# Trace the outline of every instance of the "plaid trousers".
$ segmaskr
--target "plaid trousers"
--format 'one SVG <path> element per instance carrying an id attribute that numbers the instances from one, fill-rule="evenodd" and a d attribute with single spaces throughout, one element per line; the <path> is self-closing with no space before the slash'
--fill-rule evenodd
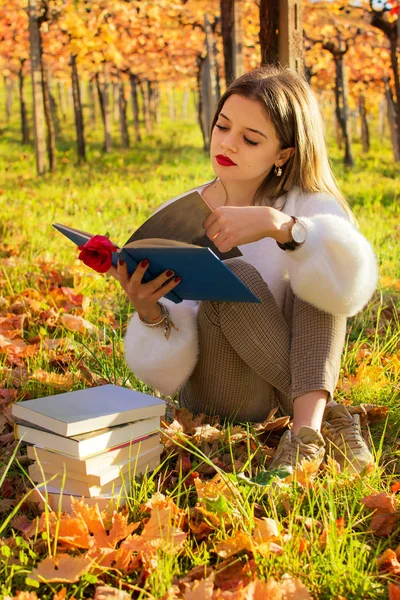
<path id="1" fill-rule="evenodd" d="M 231 259 L 225 262 L 262 302 L 258 304 L 239 302 L 202 302 L 198 309 L 199 358 L 194 371 L 179 393 L 179 404 L 197 414 L 219 415 L 223 419 L 258 422 L 266 418 L 272 408 L 278 407 L 280 414 L 293 415 L 293 402 L 296 397 L 314 390 L 326 390 L 332 398 L 337 383 L 346 330 L 346 316 L 326 313 L 296 297 L 288 284 L 283 313 L 257 269 L 242 259 Z"/>

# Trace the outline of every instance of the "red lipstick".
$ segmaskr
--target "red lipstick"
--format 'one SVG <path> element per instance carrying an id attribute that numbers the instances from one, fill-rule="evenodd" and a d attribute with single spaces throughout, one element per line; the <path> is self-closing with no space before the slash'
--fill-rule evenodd
<path id="1" fill-rule="evenodd" d="M 216 159 L 218 163 L 219 164 L 223 166 L 236 166 L 236 162 L 235 164 L 229 157 L 222 155 L 216 155 Z"/>

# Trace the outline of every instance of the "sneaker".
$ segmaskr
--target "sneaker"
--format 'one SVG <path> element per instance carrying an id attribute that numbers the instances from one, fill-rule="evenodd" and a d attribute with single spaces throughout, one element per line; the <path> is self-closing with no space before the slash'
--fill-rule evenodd
<path id="1" fill-rule="evenodd" d="M 323 437 L 319 432 L 312 428 L 307 426 L 302 426 L 296 435 L 293 435 L 292 431 L 288 430 L 282 436 L 272 461 L 269 466 L 269 469 L 273 469 L 286 467 L 292 474 L 295 466 L 304 460 L 309 461 L 315 461 L 321 465 L 325 454 L 325 445 Z"/>
<path id="2" fill-rule="evenodd" d="M 342 471 L 346 468 L 355 473 L 360 473 L 366 469 L 370 469 L 374 463 L 373 457 L 361 433 L 360 420 L 360 414 L 353 414 L 343 405 L 337 404 L 334 406 L 326 408 L 322 425 L 321 430 L 328 448 L 328 452 L 339 465 Z"/>

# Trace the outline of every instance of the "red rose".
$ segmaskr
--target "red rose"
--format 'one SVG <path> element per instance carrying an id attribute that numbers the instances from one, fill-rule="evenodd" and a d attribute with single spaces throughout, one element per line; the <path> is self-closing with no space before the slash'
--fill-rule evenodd
<path id="1" fill-rule="evenodd" d="M 86 244 L 79 246 L 80 253 L 78 258 L 81 260 L 88 266 L 100 273 L 105 273 L 112 267 L 112 252 L 118 249 L 106 236 L 99 235 L 95 235 L 86 242 Z"/>

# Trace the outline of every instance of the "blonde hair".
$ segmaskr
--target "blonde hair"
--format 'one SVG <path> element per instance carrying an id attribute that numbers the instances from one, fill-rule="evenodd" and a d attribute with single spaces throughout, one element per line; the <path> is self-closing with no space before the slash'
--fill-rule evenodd
<path id="1" fill-rule="evenodd" d="M 308 193 L 325 193 L 334 196 L 354 223 L 354 216 L 347 202 L 343 196 L 332 172 L 327 153 L 323 121 L 317 101 L 311 88 L 303 78 L 291 70 L 272 67 L 261 67 L 239 77 L 231 83 L 219 100 L 211 126 L 212 135 L 219 114 L 227 98 L 234 94 L 253 100 L 259 101 L 263 106 L 266 114 L 273 124 L 282 149 L 295 147 L 295 152 L 282 167 L 282 177 L 277 177 L 272 169 L 256 191 L 254 204 L 274 204 L 274 200 L 296 186 Z"/>

